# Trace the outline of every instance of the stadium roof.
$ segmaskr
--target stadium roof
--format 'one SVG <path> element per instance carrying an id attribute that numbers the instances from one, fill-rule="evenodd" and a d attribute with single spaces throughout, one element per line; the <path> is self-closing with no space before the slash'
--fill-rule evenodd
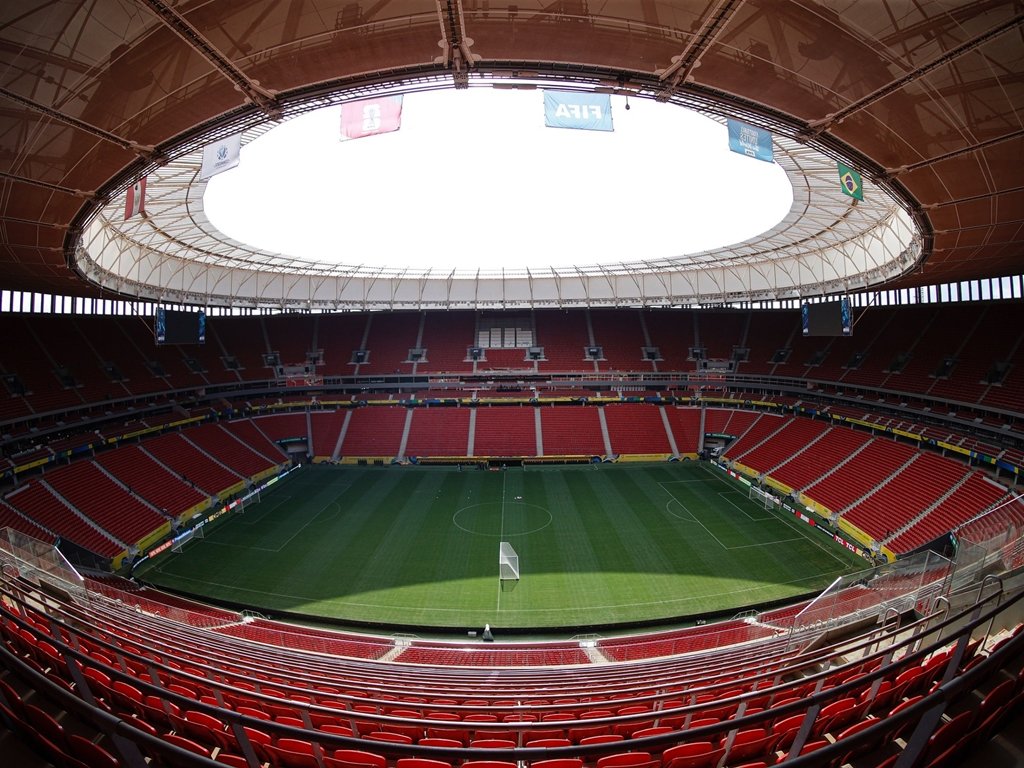
<path id="1" fill-rule="evenodd" d="M 1017 178 L 1024 155 L 1024 48 L 1021 9 L 1013 3 L 817 2 L 659 2 L 408 0 L 365 2 L 193 2 L 8 2 L 0 12 L 0 94 L 2 259 L 0 288 L 72 295 L 98 295 L 102 289 L 179 301 L 332 307 L 678 303 L 840 292 L 886 281 L 904 287 L 1024 272 L 1024 187 Z M 534 88 L 549 84 L 664 101 L 770 128 L 794 186 L 794 207 L 781 226 L 740 246 L 691 256 L 682 263 L 628 261 L 613 268 L 579 265 L 537 273 L 462 275 L 389 270 L 329 269 L 254 251 L 209 230 L 187 202 L 203 191 L 193 180 L 198 149 L 212 138 L 242 132 L 247 141 L 283 117 L 384 91 L 476 86 Z M 125 228 L 110 226 L 127 186 L 142 174 L 153 174 L 152 215 Z M 826 187 L 839 182 L 829 168 L 838 159 L 863 172 L 866 201 L 856 205 Z M 449 157 L 454 188 L 449 221 L 453 237 L 459 236 L 458 178 L 471 157 Z"/>

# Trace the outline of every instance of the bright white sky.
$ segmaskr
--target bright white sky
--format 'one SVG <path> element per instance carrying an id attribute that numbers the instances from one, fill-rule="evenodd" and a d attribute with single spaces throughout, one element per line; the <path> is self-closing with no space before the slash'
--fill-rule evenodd
<path id="1" fill-rule="evenodd" d="M 668 257 L 734 244 L 769 229 L 786 215 L 792 203 L 792 188 L 779 166 L 729 152 L 726 127 L 678 107 L 633 98 L 627 112 L 623 97 L 612 97 L 614 133 L 544 127 L 543 92 L 476 89 L 406 94 L 400 131 L 344 142 L 339 140 L 340 106 L 292 119 L 242 148 L 240 166 L 210 179 L 203 201 L 208 218 L 224 234 L 262 249 L 332 263 L 463 270 L 583 265 Z"/>

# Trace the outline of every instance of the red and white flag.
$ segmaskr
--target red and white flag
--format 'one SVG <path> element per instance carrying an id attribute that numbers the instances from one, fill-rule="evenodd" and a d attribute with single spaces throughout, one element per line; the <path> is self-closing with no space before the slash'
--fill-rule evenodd
<path id="1" fill-rule="evenodd" d="M 134 216 L 145 212 L 145 201 L 146 177 L 141 177 L 127 190 L 125 210 L 124 218 L 126 221 Z"/>
<path id="2" fill-rule="evenodd" d="M 341 141 L 396 131 L 400 129 L 403 95 L 391 95 L 341 104 Z"/>

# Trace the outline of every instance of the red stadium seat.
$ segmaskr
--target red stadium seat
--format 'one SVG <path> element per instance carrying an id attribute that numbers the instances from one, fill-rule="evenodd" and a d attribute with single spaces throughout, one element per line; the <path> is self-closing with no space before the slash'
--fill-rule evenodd
<path id="1" fill-rule="evenodd" d="M 717 747 L 710 742 L 690 742 L 668 748 L 661 755 L 661 765 L 665 768 L 715 768 L 725 752 L 724 747 Z"/>

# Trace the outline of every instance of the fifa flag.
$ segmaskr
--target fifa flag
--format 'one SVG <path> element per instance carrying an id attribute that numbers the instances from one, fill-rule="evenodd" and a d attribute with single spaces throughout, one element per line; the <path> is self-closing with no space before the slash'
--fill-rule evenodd
<path id="1" fill-rule="evenodd" d="M 727 124 L 730 151 L 771 163 L 773 159 L 772 136 L 770 132 L 729 118 Z"/>
<path id="2" fill-rule="evenodd" d="M 861 174 L 842 163 L 838 163 L 838 172 L 842 190 L 847 196 L 863 201 L 863 191 Z"/>
<path id="3" fill-rule="evenodd" d="M 141 177 L 127 190 L 124 220 L 126 221 L 139 214 L 145 213 L 145 203 L 146 177 Z"/>
<path id="4" fill-rule="evenodd" d="M 397 131 L 400 127 L 403 102 L 403 95 L 389 95 L 359 101 L 343 103 L 341 107 L 341 141 Z"/>
<path id="5" fill-rule="evenodd" d="M 549 127 L 604 131 L 613 131 L 610 95 L 581 92 L 569 92 L 544 90 L 545 125 Z"/>
<path id="6" fill-rule="evenodd" d="M 235 167 L 239 164 L 241 140 L 241 134 L 236 134 L 205 146 L 203 152 L 203 159 L 200 174 L 200 180 L 208 179 L 217 174 Z"/>

